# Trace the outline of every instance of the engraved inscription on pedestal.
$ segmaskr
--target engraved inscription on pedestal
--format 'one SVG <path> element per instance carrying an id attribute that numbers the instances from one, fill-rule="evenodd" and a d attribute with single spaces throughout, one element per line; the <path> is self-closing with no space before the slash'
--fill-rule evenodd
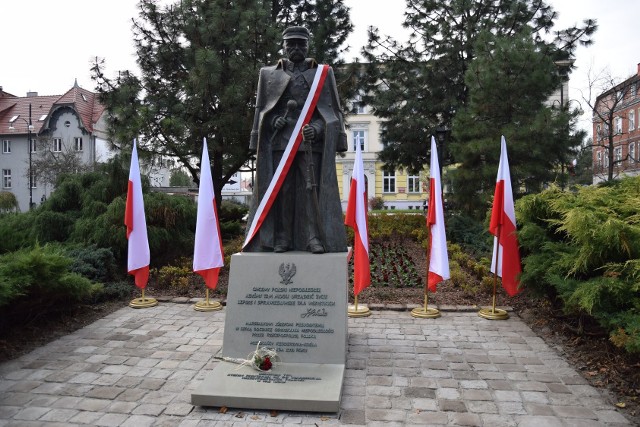
<path id="1" fill-rule="evenodd" d="M 347 253 L 312 254 L 303 252 L 287 252 L 282 254 L 266 253 L 242 253 L 233 255 L 231 263 L 222 356 L 244 359 L 259 346 L 277 350 L 281 362 L 267 372 L 259 372 L 249 367 L 221 361 L 192 395 L 193 405 L 324 412 L 338 412 L 346 360 L 347 338 Z"/>
<path id="2" fill-rule="evenodd" d="M 345 363 L 346 345 L 346 278 L 346 254 L 311 255 L 306 253 L 293 252 L 282 254 L 266 254 L 245 253 L 233 255 L 231 264 L 230 283 L 227 298 L 227 318 L 224 337 L 223 354 L 230 357 L 245 357 L 258 345 L 275 349 L 283 361 L 289 363 Z"/>

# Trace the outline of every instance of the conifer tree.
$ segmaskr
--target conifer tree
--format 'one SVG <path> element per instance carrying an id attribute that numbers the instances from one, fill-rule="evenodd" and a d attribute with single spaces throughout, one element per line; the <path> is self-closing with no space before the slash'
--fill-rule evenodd
<path id="1" fill-rule="evenodd" d="M 557 182 L 564 186 L 568 177 L 567 169 L 576 155 L 575 149 L 584 137 L 584 131 L 576 131 L 577 111 L 570 110 L 567 105 L 547 105 L 546 102 L 561 82 L 554 63 L 536 44 L 529 30 L 523 28 L 522 33 L 506 37 L 484 32 L 480 34 L 474 48 L 476 55 L 465 74 L 465 82 L 468 89 L 468 102 L 457 114 L 453 122 L 452 143 L 448 146 L 455 153 L 456 167 L 451 171 L 454 201 L 457 206 L 480 217 L 484 217 L 488 203 L 493 195 L 500 154 L 500 138 L 505 135 L 508 146 L 510 170 L 513 190 L 515 194 L 540 191 L 546 183 Z"/>
<path id="2" fill-rule="evenodd" d="M 477 54 L 475 48 L 479 35 L 484 32 L 507 38 L 520 34 L 525 28 L 530 32 L 538 49 L 554 61 L 570 59 L 578 44 L 589 44 L 597 27 L 595 21 L 587 20 L 580 26 L 553 32 L 554 38 L 546 41 L 547 34 L 552 32 L 557 13 L 543 0 L 407 0 L 404 25 L 411 33 L 406 43 L 383 35 L 375 28 L 369 29 L 369 39 L 363 53 L 369 65 L 361 84 L 366 95 L 363 101 L 373 109 L 375 114 L 385 120 L 380 133 L 385 146 L 379 157 L 389 170 L 406 168 L 413 174 L 429 163 L 428 137 L 441 125 L 451 129 L 455 115 L 469 103 L 469 89 L 465 80 L 466 73 Z M 455 160 L 455 152 L 442 154 L 441 165 Z M 539 64 L 531 63 L 528 67 L 535 68 Z"/>
<path id="3" fill-rule="evenodd" d="M 339 51 L 339 47 L 351 30 L 348 13 L 341 0 L 294 1 L 288 0 L 183 0 L 162 8 L 156 0 L 141 0 L 139 4 L 139 18 L 133 20 L 134 39 L 141 76 L 125 70 L 112 80 L 105 75 L 103 60 L 97 58 L 91 70 L 102 101 L 109 111 L 109 126 L 117 148 L 128 149 L 134 137 L 139 137 L 139 150 L 142 158 L 145 153 L 176 158 L 197 184 L 200 176 L 200 160 L 203 137 L 207 138 L 216 198 L 219 202 L 222 187 L 249 158 L 248 142 L 253 120 L 258 71 L 263 66 L 275 63 L 280 55 L 282 30 L 292 23 L 305 23 L 315 36 L 325 34 L 325 28 L 336 30 L 336 36 L 324 38 L 323 49 L 330 49 L 323 60 L 330 61 Z M 334 11 L 336 17 L 326 15 Z"/>

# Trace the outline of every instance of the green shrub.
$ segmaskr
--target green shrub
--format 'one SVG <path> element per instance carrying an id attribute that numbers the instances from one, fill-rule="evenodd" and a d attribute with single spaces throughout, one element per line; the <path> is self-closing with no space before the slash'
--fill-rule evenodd
<path id="1" fill-rule="evenodd" d="M 109 248 L 99 248 L 95 245 L 91 245 L 86 247 L 79 247 L 67 250 L 67 255 L 74 260 L 70 267 L 71 271 L 79 274 L 93 281 L 105 283 L 113 281 L 117 277 L 118 273 L 115 257 Z"/>
<path id="2" fill-rule="evenodd" d="M 35 239 L 33 237 L 33 224 L 38 211 L 30 211 L 23 213 L 0 214 L 0 253 L 4 253 L 17 250 L 34 244 Z"/>
<path id="3" fill-rule="evenodd" d="M 18 201 L 13 193 L 8 191 L 0 191 L 0 212 L 17 212 L 19 209 Z"/>
<path id="4" fill-rule="evenodd" d="M 393 214 L 379 213 L 381 214 L 368 215 L 368 225 L 369 235 L 371 239 L 386 239 L 394 237 L 403 237 L 416 239 L 414 231 L 419 230 L 426 229 L 426 225 L 424 216 L 419 214 Z"/>
<path id="5" fill-rule="evenodd" d="M 224 256 L 224 263 L 226 267 L 230 266 L 231 256 L 236 253 L 240 252 L 242 250 L 242 246 L 244 242 L 244 236 L 239 236 L 235 238 L 224 243 L 224 249 L 223 247 Z"/>
<path id="6" fill-rule="evenodd" d="M 198 275 L 193 272 L 193 260 L 189 257 L 182 257 L 175 260 L 173 265 L 166 265 L 158 269 L 150 269 L 150 278 L 158 288 L 171 290 L 179 294 L 188 294 L 191 287 L 202 284 L 204 290 L 204 280 Z"/>
<path id="7" fill-rule="evenodd" d="M 219 219 L 220 223 L 231 222 L 241 222 L 243 217 L 248 213 L 248 207 L 244 205 L 234 202 L 226 200 L 222 200 L 220 207 L 219 215 Z"/>
<path id="8" fill-rule="evenodd" d="M 378 196 L 374 196 L 374 197 L 369 198 L 369 209 L 372 210 L 382 210 L 384 207 L 384 203 L 385 203 L 383 198 Z"/>
<path id="9" fill-rule="evenodd" d="M 477 257 L 486 256 L 490 256 L 493 249 L 493 236 L 488 232 L 488 228 L 483 223 L 476 220 L 469 216 L 461 214 L 448 214 L 445 218 L 445 225 L 447 240 L 451 242 L 459 245 L 467 252 Z"/>
<path id="10" fill-rule="evenodd" d="M 96 303 L 129 299 L 133 298 L 135 293 L 137 295 L 137 289 L 130 281 L 122 280 L 123 281 L 109 282 L 105 283 L 100 291 L 94 293 L 90 302 Z"/>
<path id="11" fill-rule="evenodd" d="M 33 231 L 37 241 L 44 243 L 57 241 L 58 242 L 62 242 L 68 239 L 74 221 L 70 214 L 46 210 L 43 210 L 38 212 L 38 213 L 33 224 Z"/>
<path id="12" fill-rule="evenodd" d="M 61 303 L 77 302 L 100 290 L 100 286 L 92 284 L 90 280 L 70 271 L 72 260 L 64 255 L 63 249 L 50 245 L 45 245 L 13 252 L 0 257 L 0 306 L 6 305 L 20 298 L 28 303 L 37 305 L 41 308 Z"/>
<path id="13" fill-rule="evenodd" d="M 522 285 L 538 294 L 558 297 L 567 313 L 591 316 L 610 332 L 612 342 L 625 348 L 629 351 L 640 351 L 640 260 L 640 176 L 597 187 L 582 187 L 574 191 L 561 191 L 555 186 L 539 194 L 524 197 L 516 203 L 516 212 L 520 226 L 519 237 L 523 259 Z"/>

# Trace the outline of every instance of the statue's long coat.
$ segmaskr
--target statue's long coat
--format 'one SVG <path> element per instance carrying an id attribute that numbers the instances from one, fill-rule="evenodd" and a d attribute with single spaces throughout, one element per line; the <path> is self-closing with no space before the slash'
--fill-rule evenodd
<path id="1" fill-rule="evenodd" d="M 321 233 L 326 252 L 343 252 L 347 250 L 345 230 L 336 174 L 335 158 L 336 152 L 347 151 L 347 140 L 333 71 L 330 67 L 315 110 L 324 122 L 324 138 L 320 176 L 316 178 L 318 185 L 318 200 L 319 204 Z M 249 226 L 261 199 L 270 183 L 274 170 L 271 148 L 269 142 L 273 132 L 271 124 L 275 114 L 273 110 L 284 93 L 291 78 L 283 69 L 287 64 L 287 60 L 281 59 L 277 65 L 264 67 L 260 71 L 253 128 L 249 147 L 257 152 L 256 180 L 254 183 L 252 204 L 248 220 Z M 251 242 L 243 249 L 246 251 L 270 251 L 274 246 L 274 213 L 272 209 Z M 308 237 L 307 228 L 299 221 L 295 221 L 293 250 L 307 251 Z M 312 59 L 306 59 L 309 69 L 302 72 L 310 88 L 317 70 L 317 63 Z M 304 186 L 298 185 L 296 191 L 296 199 L 310 196 Z M 299 151 L 296 155 L 306 155 L 305 151 Z"/>

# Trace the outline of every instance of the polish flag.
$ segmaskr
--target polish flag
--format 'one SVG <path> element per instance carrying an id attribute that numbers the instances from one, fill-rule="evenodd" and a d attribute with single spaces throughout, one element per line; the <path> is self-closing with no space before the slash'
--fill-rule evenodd
<path id="1" fill-rule="evenodd" d="M 428 289 L 436 293 L 436 285 L 442 281 L 450 278 L 449 264 L 448 260 L 442 196 L 440 170 L 435 139 L 432 135 L 431 142 L 430 185 L 428 211 L 426 220 L 429 231 L 429 248 Z"/>
<path id="2" fill-rule="evenodd" d="M 501 144 L 501 153 L 490 223 L 489 230 L 494 236 L 494 247 L 492 260 L 491 271 L 501 277 L 503 286 L 509 295 L 514 297 L 518 292 L 519 278 L 518 276 L 521 272 L 521 266 L 518 242 L 516 232 L 516 221 L 513 197 L 505 138 L 502 135 Z"/>
<path id="3" fill-rule="evenodd" d="M 203 152 L 201 162 L 201 171 L 198 200 L 193 267 L 194 272 L 203 277 L 207 288 L 212 289 L 216 288 L 220 268 L 224 265 L 222 244 L 217 211 L 206 138 L 203 139 Z"/>
<path id="4" fill-rule="evenodd" d="M 345 220 L 345 224 L 354 230 L 354 295 L 357 295 L 369 285 L 371 281 L 369 255 L 367 213 L 367 196 L 360 144 L 356 144 L 356 153 Z"/>
<path id="5" fill-rule="evenodd" d="M 127 228 L 128 250 L 128 273 L 134 276 L 136 286 L 142 289 L 146 287 L 149 275 L 150 253 L 145 216 L 144 205 L 136 143 L 134 138 L 132 152 L 124 222 Z"/>

